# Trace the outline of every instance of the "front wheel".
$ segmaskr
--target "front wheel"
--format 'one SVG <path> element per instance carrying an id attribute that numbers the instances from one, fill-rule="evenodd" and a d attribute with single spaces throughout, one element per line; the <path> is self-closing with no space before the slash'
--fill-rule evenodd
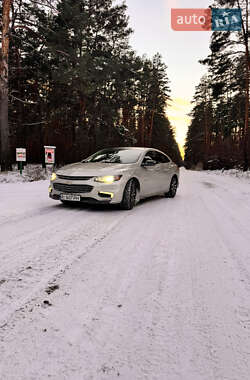
<path id="1" fill-rule="evenodd" d="M 135 181 L 131 179 L 132 180 L 129 180 L 125 187 L 123 197 L 121 204 L 120 204 L 122 209 L 127 210 L 131 210 L 135 206 L 137 197 L 137 189 Z"/>
<path id="2" fill-rule="evenodd" d="M 171 181 L 169 191 L 164 195 L 168 198 L 174 198 L 176 194 L 178 185 L 178 180 L 176 176 L 174 176 Z"/>

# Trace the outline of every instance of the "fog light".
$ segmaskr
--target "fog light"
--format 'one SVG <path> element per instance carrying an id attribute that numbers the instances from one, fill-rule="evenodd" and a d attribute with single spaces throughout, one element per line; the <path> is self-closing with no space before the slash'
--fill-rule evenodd
<path id="1" fill-rule="evenodd" d="M 107 192 L 99 192 L 98 195 L 103 198 L 111 198 L 112 199 L 114 195 L 113 193 Z"/>
<path id="2" fill-rule="evenodd" d="M 56 173 L 52 173 L 51 176 L 50 180 L 53 181 L 55 181 L 57 177 Z"/>
<path id="3" fill-rule="evenodd" d="M 51 193 L 53 189 L 50 185 L 48 191 L 49 189 L 49 193 Z"/>

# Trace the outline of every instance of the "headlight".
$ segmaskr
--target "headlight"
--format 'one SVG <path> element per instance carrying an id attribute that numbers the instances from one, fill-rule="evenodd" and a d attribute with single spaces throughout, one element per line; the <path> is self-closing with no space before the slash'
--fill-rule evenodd
<path id="1" fill-rule="evenodd" d="M 107 184 L 111 184 L 116 181 L 119 181 L 120 180 L 122 176 L 120 175 L 116 175 L 114 176 L 108 176 L 96 177 L 93 179 L 97 182 L 105 183 Z"/>
<path id="2" fill-rule="evenodd" d="M 53 181 L 55 181 L 57 177 L 56 173 L 52 173 L 50 180 Z"/>

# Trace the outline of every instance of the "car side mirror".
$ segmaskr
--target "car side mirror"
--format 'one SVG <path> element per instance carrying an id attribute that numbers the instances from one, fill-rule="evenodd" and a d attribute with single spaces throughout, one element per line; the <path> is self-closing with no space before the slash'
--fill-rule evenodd
<path id="1" fill-rule="evenodd" d="M 142 162 L 142 167 L 151 167 L 156 165 L 156 161 L 152 160 L 146 160 Z"/>

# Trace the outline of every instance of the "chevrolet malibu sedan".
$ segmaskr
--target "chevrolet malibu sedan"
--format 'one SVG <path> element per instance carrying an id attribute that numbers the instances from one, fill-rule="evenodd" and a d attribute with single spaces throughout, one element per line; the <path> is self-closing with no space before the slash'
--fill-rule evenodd
<path id="1" fill-rule="evenodd" d="M 118 147 L 101 150 L 82 161 L 65 166 L 52 175 L 49 190 L 49 194 L 50 198 L 66 203 L 71 202 L 83 202 L 99 204 L 119 204 L 124 209 L 129 210 L 133 208 L 140 200 L 144 198 L 162 194 L 169 198 L 174 198 L 176 194 L 179 183 L 179 168 L 167 155 L 157 149 L 145 148 Z"/>

